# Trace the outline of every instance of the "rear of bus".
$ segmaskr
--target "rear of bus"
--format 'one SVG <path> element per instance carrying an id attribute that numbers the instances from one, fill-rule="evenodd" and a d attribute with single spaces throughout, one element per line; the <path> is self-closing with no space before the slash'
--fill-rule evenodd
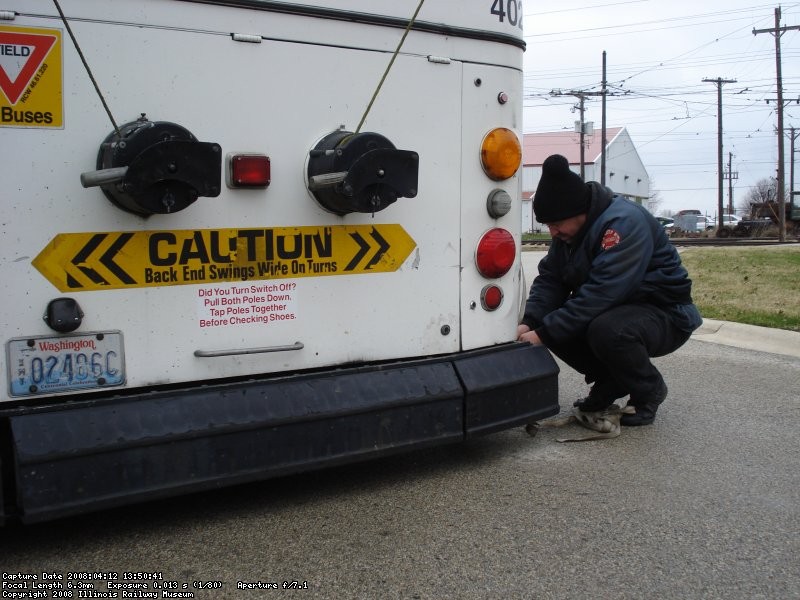
<path id="1" fill-rule="evenodd" d="M 557 413 L 557 366 L 545 349 L 514 341 L 525 289 L 520 260 L 520 153 L 522 90 L 522 6 L 517 0 L 426 1 L 417 12 L 418 0 L 386 3 L 357 0 L 270 1 L 60 0 L 60 8 L 48 0 L 4 0 L 0 10 L 0 137 L 3 147 L 2 279 L 7 282 L 2 317 L 4 346 L 0 403 L 0 521 L 32 522 L 138 501 L 256 480 L 465 438 L 530 422 Z"/>

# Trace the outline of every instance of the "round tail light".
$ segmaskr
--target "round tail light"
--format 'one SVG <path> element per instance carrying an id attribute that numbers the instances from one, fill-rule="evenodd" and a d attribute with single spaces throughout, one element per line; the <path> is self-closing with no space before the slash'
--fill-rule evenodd
<path id="1" fill-rule="evenodd" d="M 512 234 L 503 228 L 493 228 L 486 232 L 479 241 L 476 253 L 476 265 L 480 274 L 487 278 L 497 278 L 506 274 L 510 269 L 515 261 L 517 250 Z"/>
<path id="2" fill-rule="evenodd" d="M 484 309 L 488 311 L 495 311 L 502 303 L 503 297 L 503 293 L 501 288 L 493 284 L 485 286 L 481 292 L 481 304 Z"/>
<path id="3" fill-rule="evenodd" d="M 496 181 L 508 179 L 516 173 L 520 166 L 522 159 L 522 150 L 520 142 L 516 134 L 507 128 L 495 128 L 485 136 L 481 145 L 481 160 L 483 168 L 488 177 Z"/>

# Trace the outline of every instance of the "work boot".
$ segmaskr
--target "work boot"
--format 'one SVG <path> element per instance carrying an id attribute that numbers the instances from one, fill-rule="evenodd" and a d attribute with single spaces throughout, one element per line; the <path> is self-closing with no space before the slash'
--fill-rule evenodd
<path id="1" fill-rule="evenodd" d="M 589 394 L 586 398 L 579 399 L 574 402 L 573 406 L 583 412 L 596 412 L 604 410 L 614 403 L 615 400 L 626 395 L 626 393 L 615 386 L 605 381 L 600 382 L 596 382 L 592 387 Z"/>
<path id="2" fill-rule="evenodd" d="M 591 394 L 589 396 L 576 400 L 573 404 L 574 407 L 583 412 L 599 412 L 609 407 L 613 402 L 613 400 L 608 400 L 597 397 L 593 397 Z"/>
<path id="3" fill-rule="evenodd" d="M 642 426 L 652 424 L 654 420 L 659 406 L 667 396 L 667 387 L 663 381 L 660 389 L 646 400 L 639 400 L 633 397 L 628 401 L 627 406 L 631 406 L 635 409 L 635 413 L 631 414 L 623 414 L 620 421 L 621 425 L 626 426 Z"/>

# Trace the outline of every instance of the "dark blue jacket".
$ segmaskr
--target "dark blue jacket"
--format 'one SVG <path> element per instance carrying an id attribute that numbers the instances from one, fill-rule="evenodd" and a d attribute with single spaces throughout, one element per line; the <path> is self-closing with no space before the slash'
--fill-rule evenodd
<path id="1" fill-rule="evenodd" d="M 612 307 L 630 303 L 647 303 L 661 306 L 679 329 L 690 332 L 700 326 L 702 319 L 691 298 L 691 282 L 677 251 L 656 219 L 642 206 L 615 195 L 612 191 L 595 182 L 590 182 L 592 196 L 586 224 L 570 244 L 554 238 L 547 255 L 539 264 L 539 274 L 533 282 L 522 322 L 535 330 L 544 343 L 563 342 L 583 334 L 592 320 Z"/>

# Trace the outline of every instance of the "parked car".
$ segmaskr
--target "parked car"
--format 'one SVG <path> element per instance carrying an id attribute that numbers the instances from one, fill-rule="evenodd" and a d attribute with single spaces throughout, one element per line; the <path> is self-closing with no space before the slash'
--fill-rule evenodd
<path id="1" fill-rule="evenodd" d="M 731 214 L 722 214 L 722 222 L 724 227 L 729 227 L 734 228 L 741 220 L 741 218 L 735 215 Z M 709 229 L 715 229 L 717 226 L 717 221 L 716 217 L 712 219 L 707 219 L 707 225 Z"/>
<path id="2" fill-rule="evenodd" d="M 702 215 L 698 215 L 696 222 L 696 231 L 701 232 L 711 229 L 711 219 L 708 217 Z"/>
<path id="3" fill-rule="evenodd" d="M 664 228 L 667 234 L 671 234 L 674 230 L 674 219 L 667 217 L 655 217 L 658 221 Z"/>

